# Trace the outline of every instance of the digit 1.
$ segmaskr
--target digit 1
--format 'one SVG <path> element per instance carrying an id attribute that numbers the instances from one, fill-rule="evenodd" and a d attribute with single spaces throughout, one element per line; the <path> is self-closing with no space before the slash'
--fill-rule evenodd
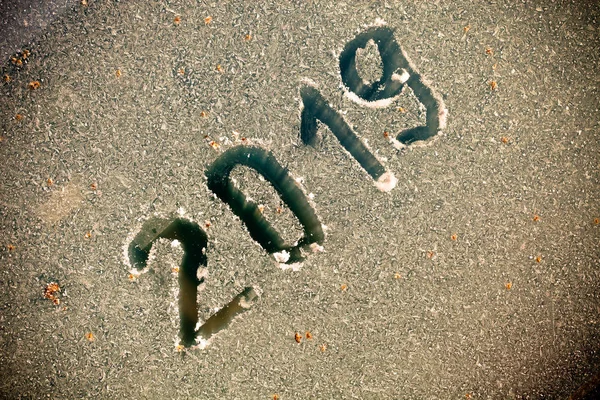
<path id="1" fill-rule="evenodd" d="M 426 140 L 436 135 L 446 126 L 447 110 L 442 99 L 418 72 L 406 54 L 394 38 L 394 32 L 391 28 L 384 26 L 375 26 L 357 35 L 354 39 L 347 43 L 339 58 L 340 70 L 343 83 L 349 92 L 347 96 L 355 101 L 375 107 L 384 107 L 390 104 L 400 93 L 405 83 L 410 87 L 417 98 L 426 107 L 426 125 L 405 130 L 397 136 L 397 140 L 404 145 L 419 141 Z M 383 73 L 379 80 L 371 84 L 365 83 L 359 75 L 356 66 L 356 52 L 358 48 L 364 48 L 371 39 L 376 43 L 383 63 Z"/>
<path id="2" fill-rule="evenodd" d="M 321 224 L 303 192 L 270 152 L 258 147 L 244 146 L 236 146 L 226 151 L 208 167 L 205 173 L 209 189 L 224 202 L 228 204 L 233 212 L 241 219 L 246 226 L 252 238 L 271 254 L 285 251 L 289 253 L 289 258 L 283 261 L 289 264 L 303 260 L 301 249 L 314 243 L 321 244 L 324 239 L 324 235 Z M 255 203 L 247 201 L 245 196 L 231 181 L 230 174 L 235 166 L 244 165 L 255 170 L 272 184 L 282 200 L 295 215 L 303 227 L 304 235 L 295 245 L 286 244 L 279 234 L 263 216 Z"/>
<path id="3" fill-rule="evenodd" d="M 317 120 L 326 124 L 337 138 L 342 146 L 351 154 L 374 180 L 378 188 L 384 191 L 388 191 L 394 188 L 397 181 L 391 172 L 386 172 L 385 168 L 360 139 L 356 135 L 340 114 L 331 108 L 316 88 L 309 85 L 305 85 L 300 90 L 303 106 L 301 116 L 300 137 L 304 144 L 312 145 L 316 142 L 318 129 Z"/>
<path id="4" fill-rule="evenodd" d="M 207 245 L 207 235 L 196 223 L 180 218 L 173 219 L 153 218 L 145 223 L 130 245 L 128 251 L 131 265 L 138 270 L 145 268 L 151 247 L 159 238 L 163 238 L 180 241 L 184 252 L 178 277 L 180 289 L 179 298 L 180 332 L 181 344 L 188 347 L 194 344 L 196 335 L 195 328 L 198 321 L 197 294 L 197 286 L 202 283 L 204 279 L 198 280 L 197 271 L 200 265 L 206 266 L 205 250 Z"/>

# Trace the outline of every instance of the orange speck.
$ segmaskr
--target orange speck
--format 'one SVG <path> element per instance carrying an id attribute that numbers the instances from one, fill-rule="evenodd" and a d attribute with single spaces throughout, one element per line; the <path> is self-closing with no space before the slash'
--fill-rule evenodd
<path id="1" fill-rule="evenodd" d="M 540 263 L 542 261 L 542 257 L 538 255 L 535 259 L 536 262 Z"/>
<path id="2" fill-rule="evenodd" d="M 178 70 L 178 74 L 180 75 L 184 75 L 185 73 L 185 69 L 183 68 L 179 68 Z"/>
<path id="3" fill-rule="evenodd" d="M 81 0 L 80 3 L 82 6 L 86 6 L 88 5 L 88 1 L 86 0 Z"/>
<path id="4" fill-rule="evenodd" d="M 384 131 L 383 135 L 385 139 L 386 138 L 389 138 L 390 135 L 388 131 Z"/>
<path id="5" fill-rule="evenodd" d="M 279 214 L 281 214 L 283 212 L 283 208 L 279 206 L 276 208 L 276 213 Z"/>
<path id="6" fill-rule="evenodd" d="M 176 16 L 174 19 L 174 23 L 175 25 L 179 25 L 181 22 L 181 18 L 180 16 Z"/>
<path id="7" fill-rule="evenodd" d="M 8 75 L 6 73 L 3 78 L 4 82 L 8 83 L 9 82 L 13 79 Z"/>
<path id="8" fill-rule="evenodd" d="M 8 244 L 7 247 L 8 251 L 13 251 L 15 248 L 15 246 L 11 244 Z"/>
<path id="9" fill-rule="evenodd" d="M 60 287 L 59 286 L 56 282 L 51 282 L 46 285 L 46 286 L 44 290 L 44 297 L 52 301 L 54 305 L 58 305 L 60 304 L 60 300 L 57 296 L 56 294 L 61 291 Z"/>
<path id="10" fill-rule="evenodd" d="M 47 284 L 45 290 L 45 294 L 53 294 L 61 291 L 60 286 L 55 282 L 51 282 Z"/>
<path id="11" fill-rule="evenodd" d="M 597 225 L 600 224 L 600 218 L 595 218 L 593 222 Z"/>
<path id="12" fill-rule="evenodd" d="M 402 113 L 405 113 L 407 110 L 403 107 L 398 107 L 397 110 L 398 111 Z"/>
<path id="13" fill-rule="evenodd" d="M 502 137 L 500 138 L 502 139 L 500 139 L 503 144 L 508 144 L 510 140 L 509 139 L 508 137 L 504 136 Z"/>
<path id="14" fill-rule="evenodd" d="M 468 400 L 472 399 L 472 395 L 470 393 L 466 393 L 465 396 L 466 399 Z"/>
<path id="15" fill-rule="evenodd" d="M 18 114 L 18 112 L 15 116 L 15 120 L 20 121 L 24 118 L 22 114 Z"/>
<path id="16" fill-rule="evenodd" d="M 498 85 L 496 81 L 494 80 L 493 80 L 489 82 L 490 88 L 493 91 L 497 90 Z"/>
<path id="17" fill-rule="evenodd" d="M 511 290 L 512 286 L 512 282 L 506 282 L 505 285 L 506 290 Z"/>
<path id="18" fill-rule="evenodd" d="M 323 344 L 319 346 L 319 348 L 321 352 L 325 352 L 327 348 L 327 345 L 325 344 Z"/>
<path id="19" fill-rule="evenodd" d="M 394 274 L 394 279 L 396 279 L 397 280 L 402 278 L 401 274 L 397 272 Z"/>
<path id="20" fill-rule="evenodd" d="M 175 274 L 179 273 L 180 269 L 179 267 L 172 267 L 171 270 L 171 272 Z"/>
<path id="21" fill-rule="evenodd" d="M 262 214 L 264 212 L 265 206 L 261 204 L 260 203 L 257 207 L 258 211 Z"/>
<path id="22" fill-rule="evenodd" d="M 208 114 L 206 113 L 208 112 L 203 111 L 201 112 L 200 113 L 200 117 L 205 118 L 206 118 Z"/>
<path id="23" fill-rule="evenodd" d="M 47 186 L 52 186 L 54 182 L 52 179 L 53 178 L 48 178 L 46 182 L 47 184 Z"/>
<path id="24" fill-rule="evenodd" d="M 211 16 L 207 16 L 204 20 L 205 24 L 207 25 L 211 23 L 213 19 Z"/>
<path id="25" fill-rule="evenodd" d="M 488 46 L 485 50 L 485 53 L 488 55 L 493 55 L 493 49 L 489 47 Z"/>
<path id="26" fill-rule="evenodd" d="M 301 343 L 302 337 L 302 336 L 299 332 L 295 332 L 295 337 L 294 335 L 295 340 L 297 343 Z"/>
<path id="27" fill-rule="evenodd" d="M 95 341 L 95 337 L 93 333 L 91 332 L 89 332 L 85 334 L 85 338 L 90 342 L 91 342 Z"/>
<path id="28" fill-rule="evenodd" d="M 450 240 L 456 241 L 458 237 L 459 236 L 455 233 L 453 233 L 450 238 L 452 239 Z"/>
<path id="29" fill-rule="evenodd" d="M 209 144 L 214 150 L 218 150 L 220 146 L 220 144 L 214 141 L 210 141 Z"/>
<path id="30" fill-rule="evenodd" d="M 136 278 L 136 276 L 134 274 L 130 273 L 129 275 L 128 273 L 128 278 L 130 281 L 134 281 Z"/>
<path id="31" fill-rule="evenodd" d="M 211 227 L 211 222 L 209 220 L 205 220 L 204 225 L 205 223 L 205 226 L 207 229 Z"/>
<path id="32" fill-rule="evenodd" d="M 121 77 L 122 73 L 120 69 L 117 69 L 115 72 L 115 74 L 117 78 L 120 77 Z"/>
<path id="33" fill-rule="evenodd" d="M 175 350 L 178 352 L 182 352 L 184 350 L 184 346 L 180 344 L 178 344 L 177 346 L 176 344 Z"/>
<path id="34" fill-rule="evenodd" d="M 223 71 L 223 68 L 219 63 L 216 67 L 216 70 L 220 73 L 224 72 Z"/>
<path id="35" fill-rule="evenodd" d="M 495 71 L 496 71 L 498 64 L 496 63 L 492 66 L 492 70 Z"/>
<path id="36" fill-rule="evenodd" d="M 278 394 L 274 394 L 272 397 L 272 400 L 279 400 L 280 398 Z"/>
<path id="37" fill-rule="evenodd" d="M 539 215 L 535 214 L 537 215 L 534 215 L 533 220 L 535 222 L 539 221 L 540 219 Z"/>
<path id="38" fill-rule="evenodd" d="M 93 190 L 97 190 L 98 186 L 99 185 L 95 182 L 91 184 L 90 187 Z"/>
<path id="39" fill-rule="evenodd" d="M 28 84 L 28 88 L 31 90 L 35 90 L 39 89 L 41 85 L 39 81 L 32 81 Z"/>
<path id="40" fill-rule="evenodd" d="M 85 233 L 85 238 L 88 239 L 92 237 L 92 235 L 91 231 L 89 231 Z"/>
<path id="41" fill-rule="evenodd" d="M 426 255 L 428 259 L 432 259 L 434 257 L 435 253 L 432 251 L 428 251 Z"/>
<path id="42" fill-rule="evenodd" d="M 463 27 L 463 30 L 464 34 L 468 33 L 468 32 L 470 29 L 471 28 L 470 25 L 466 25 L 468 26 Z"/>
<path id="43" fill-rule="evenodd" d="M 340 288 L 341 290 L 345 292 L 348 288 L 347 284 L 342 284 Z"/>
<path id="44" fill-rule="evenodd" d="M 244 40 L 249 41 L 253 38 L 252 37 L 250 34 L 246 34 L 244 38 Z"/>
<path id="45" fill-rule="evenodd" d="M 305 338 L 308 340 L 312 340 L 313 338 L 312 334 L 310 333 L 312 332 L 306 331 L 305 334 Z"/>

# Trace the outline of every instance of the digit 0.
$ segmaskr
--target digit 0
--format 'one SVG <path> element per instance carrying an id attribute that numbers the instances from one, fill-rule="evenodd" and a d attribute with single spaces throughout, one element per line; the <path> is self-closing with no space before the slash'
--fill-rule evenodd
<path id="1" fill-rule="evenodd" d="M 236 146 L 223 153 L 205 172 L 209 189 L 218 197 L 230 207 L 234 214 L 238 216 L 245 224 L 252 238 L 260 244 L 270 254 L 283 253 L 287 259 L 285 263 L 294 263 L 303 260 L 302 249 L 308 247 L 313 243 L 322 244 L 324 237 L 322 226 L 303 192 L 270 152 L 258 147 L 246 146 Z M 235 187 L 230 178 L 230 174 L 237 165 L 243 165 L 254 169 L 267 180 L 271 183 L 283 201 L 297 218 L 303 227 L 304 235 L 296 244 L 286 244 L 280 235 L 263 216 L 255 203 L 247 201 L 245 195 Z"/>

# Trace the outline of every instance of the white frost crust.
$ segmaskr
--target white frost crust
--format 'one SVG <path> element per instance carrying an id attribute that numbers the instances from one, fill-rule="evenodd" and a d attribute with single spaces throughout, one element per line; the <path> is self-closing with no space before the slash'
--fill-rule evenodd
<path id="1" fill-rule="evenodd" d="M 396 185 L 397 183 L 397 179 L 393 174 L 393 173 L 389 171 L 380 176 L 380 177 L 375 183 L 376 187 L 380 190 L 384 192 L 388 192 L 392 190 Z"/>
<path id="2" fill-rule="evenodd" d="M 401 69 L 402 73 L 400 75 L 396 73 L 393 73 L 391 78 L 394 82 L 395 81 L 399 82 L 403 84 L 407 82 L 410 77 L 410 73 L 405 69 Z"/>
<path id="3" fill-rule="evenodd" d="M 389 106 L 398 99 L 400 95 L 374 101 L 367 101 L 361 98 L 353 92 L 348 89 L 345 85 L 340 85 L 344 92 L 344 95 L 353 102 L 362 106 L 374 109 L 385 108 Z"/>
<path id="4" fill-rule="evenodd" d="M 394 138 L 390 138 L 390 142 L 395 149 L 400 150 L 406 149 L 408 146 Z"/>
<path id="5" fill-rule="evenodd" d="M 280 252 L 273 253 L 273 255 L 275 259 L 278 263 L 286 263 L 290 258 L 290 254 L 288 251 L 284 250 L 283 250 Z"/>
<path id="6" fill-rule="evenodd" d="M 249 301 L 244 298 L 241 298 L 239 301 L 239 305 L 244 309 L 246 310 L 251 308 L 253 305 L 255 300 Z"/>
<path id="7" fill-rule="evenodd" d="M 207 279 L 209 275 L 209 268 L 199 267 L 196 274 L 198 280 Z"/>
<path id="8" fill-rule="evenodd" d="M 445 129 L 447 125 L 448 109 L 444 107 L 442 102 L 442 106 L 438 114 L 439 121 L 439 125 L 438 130 L 441 131 Z"/>
<path id="9" fill-rule="evenodd" d="M 310 248 L 313 253 L 323 252 L 325 248 L 317 243 L 314 242 L 310 244 Z"/>
<path id="10" fill-rule="evenodd" d="M 353 102 L 362 106 L 369 108 L 376 109 L 381 108 L 385 108 L 389 106 L 401 97 L 401 93 L 395 96 L 377 100 L 375 101 L 368 101 L 361 98 L 344 85 L 340 83 L 340 88 L 344 91 L 344 95 Z M 410 77 L 410 73 L 405 69 L 401 69 L 401 74 L 396 73 L 392 74 L 392 80 L 397 81 L 403 84 L 407 82 Z"/>
<path id="11" fill-rule="evenodd" d="M 313 80 L 309 78 L 304 77 L 300 79 L 300 83 L 305 85 L 310 86 L 314 88 L 318 88 L 318 84 Z"/>
<path id="12" fill-rule="evenodd" d="M 387 25 L 386 21 L 381 18 L 376 18 L 374 22 L 375 23 L 364 25 L 364 28 L 379 27 Z"/>
<path id="13" fill-rule="evenodd" d="M 175 329 L 178 329 L 180 325 L 180 319 L 178 302 L 179 294 L 179 287 L 177 275 L 172 275 L 169 282 L 170 286 L 170 290 L 171 300 L 168 306 L 168 314 L 170 315 L 171 327 Z"/>
<path id="14" fill-rule="evenodd" d="M 198 348 L 202 350 L 208 347 L 211 343 L 210 339 L 205 339 L 199 336 L 196 339 L 196 346 L 194 346 L 194 348 Z"/>
<path id="15" fill-rule="evenodd" d="M 148 268 L 146 268 L 142 270 L 134 269 L 136 268 L 132 268 L 128 271 L 132 276 L 137 277 L 138 277 L 143 273 L 144 273 L 148 271 Z"/>
<path id="16" fill-rule="evenodd" d="M 284 271 L 290 269 L 295 272 L 299 272 L 303 265 L 303 263 L 299 262 L 290 264 L 279 263 L 279 268 Z"/>

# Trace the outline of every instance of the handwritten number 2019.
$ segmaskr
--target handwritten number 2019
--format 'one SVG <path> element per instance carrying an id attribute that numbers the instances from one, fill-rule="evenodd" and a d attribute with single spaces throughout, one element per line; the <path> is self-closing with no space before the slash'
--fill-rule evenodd
<path id="1" fill-rule="evenodd" d="M 240 145 L 227 150 L 204 171 L 209 189 L 232 210 L 246 226 L 251 237 L 269 253 L 276 255 L 278 260 L 288 264 L 296 263 L 302 260 L 310 247 L 323 244 L 324 234 L 320 221 L 305 195 L 271 152 L 259 147 Z M 421 76 L 394 38 L 394 31 L 387 26 L 379 25 L 366 29 L 346 44 L 339 58 L 340 73 L 347 97 L 362 105 L 370 107 L 384 107 L 390 105 L 407 85 L 426 109 L 426 125 L 403 130 L 395 139 L 396 145 L 402 147 L 417 141 L 424 141 L 440 133 L 445 126 L 447 112 L 441 98 Z M 129 263 L 137 270 L 144 269 L 153 244 L 160 238 L 180 241 L 184 254 L 179 272 L 179 285 L 180 345 L 187 347 L 206 340 L 223 328 L 238 314 L 244 311 L 259 294 L 252 287 L 246 288 L 227 305 L 198 328 L 197 286 L 204 281 L 197 278 L 198 267 L 206 265 L 207 234 L 195 223 L 181 218 L 170 219 L 150 218 L 128 246 Z M 328 104 L 313 82 L 306 80 L 299 89 L 303 105 L 300 126 L 300 138 L 305 145 L 313 145 L 317 142 L 318 121 L 327 126 L 343 147 L 369 175 L 380 190 L 389 191 L 396 185 L 396 178 L 382 164 L 360 139 L 341 115 Z M 230 174 L 235 167 L 240 165 L 252 168 L 272 184 L 280 197 L 302 224 L 304 236 L 294 244 L 286 243 L 278 232 L 263 216 L 256 204 L 247 200 L 244 194 L 231 181 Z M 370 43 L 375 43 L 381 57 L 383 70 L 380 79 L 372 83 L 364 81 L 359 74 L 356 63 L 357 50 L 366 47 Z"/>

